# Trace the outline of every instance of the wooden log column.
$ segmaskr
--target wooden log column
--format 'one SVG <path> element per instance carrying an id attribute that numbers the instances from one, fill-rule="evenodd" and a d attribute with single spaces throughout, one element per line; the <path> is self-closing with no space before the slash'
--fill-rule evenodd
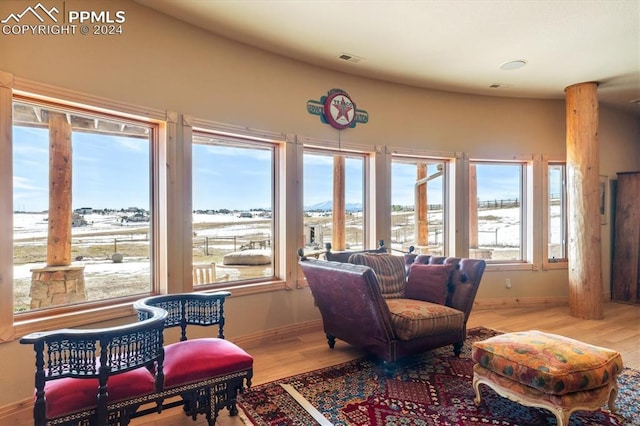
<path id="1" fill-rule="evenodd" d="M 345 159 L 343 155 L 334 155 L 333 184 L 333 192 L 332 215 L 333 222 L 332 243 L 333 250 L 337 251 L 346 249 L 345 222 Z"/>
<path id="2" fill-rule="evenodd" d="M 417 182 L 419 182 L 416 186 L 416 195 L 415 199 L 416 207 L 417 245 L 420 246 L 428 246 L 428 212 L 427 189 L 427 163 L 417 163 Z"/>
<path id="3" fill-rule="evenodd" d="M 72 217 L 72 152 L 71 137 L 72 129 L 64 114 L 49 112 L 49 186 L 48 236 L 47 257 L 47 266 L 67 266 L 71 264 L 71 239 Z"/>
<path id="4" fill-rule="evenodd" d="M 61 306 L 86 301 L 87 297 L 84 276 L 84 266 L 71 266 L 72 193 L 72 127 L 65 114 L 49 111 L 49 199 L 48 222 L 47 267 L 31 269 L 32 277 L 30 290 L 31 310 L 53 306 Z"/>
<path id="5" fill-rule="evenodd" d="M 587 82 L 573 85 L 565 88 L 566 102 L 566 144 L 567 166 L 568 227 L 569 305 L 571 315 L 582 319 L 603 319 L 603 295 L 601 265 L 601 245 L 599 203 L 599 159 L 597 82 Z"/>

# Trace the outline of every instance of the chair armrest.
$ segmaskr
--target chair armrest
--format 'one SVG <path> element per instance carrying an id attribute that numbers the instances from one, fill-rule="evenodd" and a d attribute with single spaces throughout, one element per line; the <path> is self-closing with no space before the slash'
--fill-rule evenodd
<path id="1" fill-rule="evenodd" d="M 391 323 L 390 313 L 387 305 L 382 297 L 374 271 L 366 266 L 336 262 L 308 259 L 299 262 L 313 296 L 322 316 L 324 327 L 326 333 L 357 346 L 365 347 L 374 343 L 387 342 L 395 338 Z"/>
<path id="2" fill-rule="evenodd" d="M 468 319 L 473 306 L 478 289 L 484 272 L 486 267 L 486 261 L 479 259 L 464 258 L 459 260 L 459 271 L 454 271 L 451 283 L 453 287 L 450 300 L 450 306 L 465 313 L 465 319 Z"/>

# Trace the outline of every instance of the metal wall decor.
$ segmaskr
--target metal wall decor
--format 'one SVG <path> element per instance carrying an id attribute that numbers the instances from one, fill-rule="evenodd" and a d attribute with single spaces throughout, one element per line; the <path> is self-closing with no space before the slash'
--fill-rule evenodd
<path id="1" fill-rule="evenodd" d="M 366 111 L 357 109 L 356 105 L 347 93 L 341 89 L 330 89 L 326 96 L 322 96 L 319 101 L 311 100 L 307 101 L 307 111 L 311 114 L 320 116 L 322 122 L 340 130 L 350 127 L 351 128 L 355 127 L 357 123 L 368 123 L 368 114 Z"/>

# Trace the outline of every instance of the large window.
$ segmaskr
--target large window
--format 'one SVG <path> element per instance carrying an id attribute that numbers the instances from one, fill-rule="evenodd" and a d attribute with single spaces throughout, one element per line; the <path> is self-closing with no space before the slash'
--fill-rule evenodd
<path id="1" fill-rule="evenodd" d="M 527 165 L 523 163 L 493 162 L 470 162 L 469 172 L 469 257 L 485 259 L 489 261 L 506 262 L 523 262 L 526 255 L 526 214 L 525 191 Z"/>
<path id="2" fill-rule="evenodd" d="M 152 185 L 152 159 L 157 135 L 156 126 L 128 118 L 101 114 L 94 111 L 18 97 L 13 102 L 13 214 L 14 311 L 19 312 L 71 305 L 150 293 L 154 288 L 154 273 Z"/>
<path id="3" fill-rule="evenodd" d="M 209 285 L 227 285 L 231 282 L 241 283 L 250 280 L 271 279 L 275 276 L 273 256 L 278 240 L 274 234 L 274 199 L 276 168 L 276 143 L 239 138 L 200 131 L 195 131 L 192 148 L 193 242 L 194 286 Z"/>
<path id="4" fill-rule="evenodd" d="M 411 245 L 420 253 L 441 256 L 445 254 L 445 217 L 445 172 L 446 162 L 436 159 L 425 159 L 395 156 L 392 161 L 392 204 L 391 209 L 392 219 L 391 240 L 392 248 L 398 250 L 406 252 Z"/>
<path id="5" fill-rule="evenodd" d="M 363 155 L 339 153 L 310 149 L 306 149 L 303 156 L 304 184 L 303 190 L 305 247 L 313 250 L 324 249 L 326 243 L 331 243 L 334 249 L 342 249 L 359 250 L 365 248 L 366 242 L 364 211 L 365 182 L 364 177 L 365 159 Z"/>
<path id="6" fill-rule="evenodd" d="M 566 260 L 567 256 L 566 242 L 567 234 L 567 211 L 566 188 L 566 167 L 564 163 L 555 163 L 551 162 L 547 165 L 548 197 L 547 203 L 548 207 L 548 230 L 547 251 L 548 261 L 555 262 Z"/>

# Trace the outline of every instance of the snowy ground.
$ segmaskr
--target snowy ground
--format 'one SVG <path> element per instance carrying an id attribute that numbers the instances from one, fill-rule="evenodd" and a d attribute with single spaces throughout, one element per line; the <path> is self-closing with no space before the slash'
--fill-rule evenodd
<path id="1" fill-rule="evenodd" d="M 72 228 L 73 266 L 84 266 L 85 282 L 89 300 L 94 300 L 148 292 L 150 285 L 150 261 L 148 257 L 149 243 L 148 238 L 149 222 L 123 222 L 123 214 L 85 214 L 86 225 Z M 238 267 L 226 268 L 221 264 L 222 254 L 236 250 L 250 241 L 270 238 L 270 218 L 241 218 L 233 214 L 195 214 L 194 219 L 194 263 L 217 263 L 217 272 L 220 279 L 231 280 L 244 279 L 271 273 L 271 267 Z M 14 277 L 14 294 L 16 309 L 21 310 L 28 309 L 30 301 L 29 292 L 32 274 L 32 269 L 46 266 L 47 213 L 16 213 L 14 217 L 14 253 L 40 253 L 38 261 L 25 263 L 15 256 Z M 114 249 L 125 254 L 123 262 L 115 264 L 111 259 Z M 209 244 L 217 244 L 210 248 L 212 253 L 204 254 L 201 246 L 206 239 Z M 127 250 L 134 250 L 136 254 L 130 255 Z"/>
<path id="2" fill-rule="evenodd" d="M 72 246 L 76 252 L 86 255 L 72 264 L 85 266 L 85 279 L 90 300 L 105 298 L 105 292 L 113 292 L 116 297 L 133 291 L 143 293 L 149 288 L 150 264 L 148 256 L 134 255 L 125 257 L 123 263 L 114 263 L 110 257 L 113 252 L 114 240 L 118 249 L 136 238 L 144 249 L 150 244 L 146 238 L 149 222 L 123 222 L 123 214 L 114 213 L 108 215 L 90 214 L 84 215 L 87 225 L 72 228 Z M 224 268 L 220 258 L 226 253 L 243 248 L 251 241 L 257 242 L 271 239 L 271 219 L 255 216 L 251 218 L 241 218 L 236 214 L 194 214 L 194 263 L 207 263 L 213 261 L 218 264 L 218 273 L 230 280 L 241 279 L 245 270 L 241 267 Z M 479 244 L 491 248 L 495 258 L 508 258 L 517 253 L 519 242 L 519 224 L 518 209 L 479 211 Z M 14 217 L 14 248 L 20 248 L 22 253 L 32 251 L 36 248 L 45 253 L 47 233 L 47 213 L 16 213 Z M 15 257 L 14 275 L 16 306 L 28 307 L 29 300 L 28 296 L 32 269 L 46 266 L 46 253 L 40 262 L 23 263 Z M 405 217 L 398 222 L 403 224 L 392 229 L 394 248 L 403 246 L 405 240 L 412 239 L 413 213 L 404 213 Z M 316 222 L 326 229 L 325 241 L 330 241 L 331 218 L 324 214 L 313 214 L 305 219 L 306 224 Z M 356 246 L 361 243 L 362 214 L 355 214 L 348 217 L 347 229 L 355 229 Z M 90 248 L 102 246 L 108 255 L 92 256 L 84 253 L 83 247 Z M 259 276 L 271 273 L 270 265 L 266 270 L 252 271 Z M 435 234 L 430 235 L 430 240 L 435 239 Z"/>

